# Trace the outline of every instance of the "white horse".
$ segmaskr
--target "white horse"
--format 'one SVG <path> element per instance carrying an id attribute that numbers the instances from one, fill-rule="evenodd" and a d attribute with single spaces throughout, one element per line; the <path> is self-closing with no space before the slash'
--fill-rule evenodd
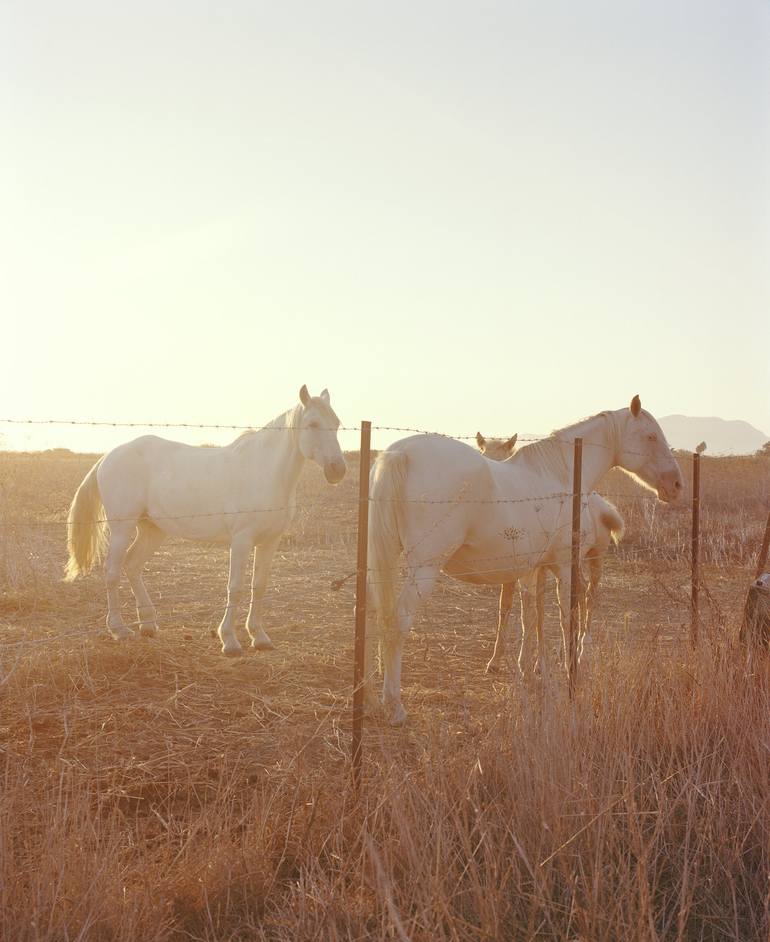
<path id="1" fill-rule="evenodd" d="M 605 556 L 612 541 L 617 545 L 624 532 L 624 521 L 616 507 L 594 491 L 587 497 L 589 531 L 581 537 L 581 558 L 587 563 L 588 581 L 583 583 L 579 604 L 580 609 L 578 643 L 578 660 L 588 637 Z M 516 582 L 501 585 L 497 629 L 493 654 L 486 668 L 486 673 L 497 673 L 504 655 L 507 639 L 506 628 L 512 606 Z M 479 451 L 490 460 L 506 461 L 513 455 L 517 434 L 508 439 L 486 438 L 478 431 L 476 438 Z M 522 635 L 517 664 L 521 674 L 527 625 L 531 626 L 532 590 L 531 580 L 520 582 Z M 535 606 L 537 638 L 541 639 L 544 623 L 544 604 L 547 567 L 540 567 L 536 572 Z"/>
<path id="2" fill-rule="evenodd" d="M 559 598 L 563 635 L 569 616 L 573 444 L 576 437 L 583 438 L 583 492 L 587 496 L 611 467 L 620 467 L 654 490 L 662 501 L 675 500 L 682 492 L 682 474 L 657 421 L 643 409 L 637 395 L 628 408 L 604 412 L 555 433 L 546 440 L 523 447 L 506 462 L 491 462 L 467 445 L 439 435 L 415 435 L 396 442 L 379 455 L 371 474 L 369 528 L 369 582 L 373 609 L 377 614 L 382 635 L 384 668 L 383 701 L 392 723 L 402 723 L 406 716 L 401 700 L 401 660 L 404 638 L 410 631 L 418 606 L 431 595 L 440 571 L 471 584 L 499 585 L 527 576 L 543 565 L 555 572 L 560 586 Z M 399 556 L 403 550 L 408 574 L 397 598 L 394 585 Z M 538 651 L 538 663 L 543 664 L 542 643 Z M 588 512 L 583 498 L 583 515 Z"/>
<path id="3" fill-rule="evenodd" d="M 312 460 L 321 466 L 329 484 L 342 480 L 347 469 L 337 438 L 339 421 L 331 406 L 328 390 L 313 398 L 303 385 L 299 403 L 261 429 L 245 432 L 226 448 L 195 447 L 154 436 L 144 436 L 111 450 L 92 467 L 76 492 L 69 511 L 67 581 L 89 571 L 106 553 L 107 627 L 112 636 L 120 640 L 134 635 L 121 618 L 119 599 L 120 574 L 124 568 L 136 601 L 140 634 L 153 637 L 157 632 L 156 612 L 142 580 L 142 567 L 168 535 L 230 544 L 230 560 L 227 603 L 218 631 L 224 655 L 237 656 L 243 651 L 232 627 L 244 583 L 244 572 L 250 553 L 255 549 L 247 628 L 253 648 L 268 649 L 273 645 L 261 625 L 261 608 L 273 555 L 294 514 L 296 486 L 305 460 Z"/>

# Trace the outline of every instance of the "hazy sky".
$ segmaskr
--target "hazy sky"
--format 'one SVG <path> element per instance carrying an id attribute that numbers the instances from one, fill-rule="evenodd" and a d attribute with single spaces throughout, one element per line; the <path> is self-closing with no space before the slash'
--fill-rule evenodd
<path id="1" fill-rule="evenodd" d="M 292 405 L 303 382 L 315 393 L 327 385 L 343 422 L 413 425 L 460 433 L 546 431 L 604 408 L 618 408 L 638 392 L 651 412 L 744 418 L 770 433 L 770 5 L 758 0 L 534 0 L 530 2 L 190 2 L 0 2 L 0 307 L 6 325 L 0 382 L 0 415 L 259 424 Z"/>

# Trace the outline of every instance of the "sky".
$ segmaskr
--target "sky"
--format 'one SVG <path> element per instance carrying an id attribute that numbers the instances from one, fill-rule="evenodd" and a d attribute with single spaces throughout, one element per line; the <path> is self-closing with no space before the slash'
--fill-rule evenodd
<path id="1" fill-rule="evenodd" d="M 327 386 L 344 425 L 416 426 L 456 434 L 546 432 L 603 409 L 622 407 L 638 392 L 651 413 L 743 418 L 770 434 L 770 5 L 759 0 L 565 0 L 329 2 L 50 2 L 0 0 L 0 309 L 5 327 L 0 374 L 0 417 L 260 425 L 294 404 L 303 382 L 316 394 Z M 5 446 L 58 445 L 99 450 L 133 436 L 133 429 L 7 426 L 0 423 Z M 226 441 L 235 433 L 171 429 L 168 435 L 190 441 Z"/>

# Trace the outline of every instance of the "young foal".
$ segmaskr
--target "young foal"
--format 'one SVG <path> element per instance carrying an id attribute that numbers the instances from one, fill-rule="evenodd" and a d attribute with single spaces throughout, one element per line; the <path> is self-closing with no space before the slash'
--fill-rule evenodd
<path id="1" fill-rule="evenodd" d="M 593 491 L 588 497 L 588 509 L 593 531 L 590 538 L 581 542 L 581 557 L 587 561 L 589 581 L 583 583 L 585 591 L 581 593 L 578 644 L 578 651 L 580 655 L 588 635 L 603 568 L 603 560 L 611 542 L 617 544 L 622 537 L 624 526 L 623 520 L 616 507 Z M 515 581 L 501 585 L 497 630 L 493 654 L 485 669 L 488 674 L 498 672 L 504 654 L 507 638 L 505 631 L 512 606 Z M 517 435 L 508 439 L 486 438 L 478 431 L 476 439 L 479 450 L 487 458 L 497 461 L 504 461 L 513 456 Z M 542 637 L 544 618 L 544 605 L 546 568 L 541 568 L 536 571 L 536 627 L 538 639 Z M 522 627 L 533 622 L 531 615 L 532 601 L 531 580 L 524 580 L 521 585 Z M 523 632 L 517 663 L 521 674 L 525 637 Z"/>
<path id="2" fill-rule="evenodd" d="M 224 655 L 237 656 L 243 652 L 232 626 L 241 597 L 247 559 L 255 550 L 247 629 L 254 649 L 271 649 L 272 642 L 261 626 L 261 613 L 272 557 L 294 514 L 296 485 L 306 459 L 321 465 L 328 482 L 334 484 L 344 478 L 346 467 L 337 437 L 339 421 L 330 404 L 328 390 L 313 398 L 303 385 L 299 403 L 259 430 L 246 432 L 225 448 L 195 447 L 147 435 L 111 450 L 92 467 L 75 494 L 69 513 L 67 581 L 87 572 L 105 555 L 108 604 L 107 628 L 118 641 L 134 635 L 121 617 L 119 592 L 122 570 L 126 573 L 136 600 L 140 634 L 153 637 L 157 632 L 156 612 L 142 580 L 142 567 L 168 535 L 226 543 L 231 547 L 227 603 L 218 631 Z"/>

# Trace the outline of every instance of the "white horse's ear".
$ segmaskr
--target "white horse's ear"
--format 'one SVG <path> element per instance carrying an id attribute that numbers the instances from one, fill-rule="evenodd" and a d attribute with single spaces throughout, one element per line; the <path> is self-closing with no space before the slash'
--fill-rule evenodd
<path id="1" fill-rule="evenodd" d="M 478 448 L 483 451 L 486 444 L 486 440 L 479 431 L 476 435 L 476 440 Z"/>
<path id="2" fill-rule="evenodd" d="M 299 392 L 299 398 L 302 404 L 307 407 L 309 403 L 311 398 L 306 385 L 303 385 Z"/>
<path id="3" fill-rule="evenodd" d="M 320 398 L 324 400 L 328 405 L 330 401 L 330 395 L 328 391 L 328 389 L 324 388 L 320 394 Z"/>
<path id="4" fill-rule="evenodd" d="M 505 442 L 505 445 L 508 451 L 512 452 L 517 440 L 517 433 Z"/>
<path id="5" fill-rule="evenodd" d="M 630 405 L 630 409 L 631 413 L 634 417 L 638 417 L 641 411 L 641 401 L 639 396 L 635 395 L 632 400 Z"/>

